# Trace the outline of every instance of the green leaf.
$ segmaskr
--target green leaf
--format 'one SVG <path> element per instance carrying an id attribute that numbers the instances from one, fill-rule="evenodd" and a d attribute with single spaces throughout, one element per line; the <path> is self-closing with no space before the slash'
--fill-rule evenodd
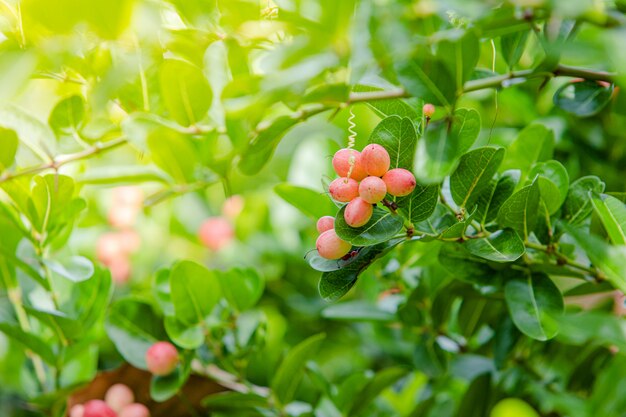
<path id="1" fill-rule="evenodd" d="M 170 276 L 171 299 L 174 306 L 176 318 L 186 325 L 193 325 L 202 323 L 211 313 L 221 296 L 221 287 L 218 277 L 216 273 L 195 262 L 185 260 L 175 263 L 171 270 Z"/>
<path id="2" fill-rule="evenodd" d="M 159 76 L 161 92 L 165 106 L 171 118 L 183 126 L 189 126 L 195 124 L 205 118 L 207 112 L 211 105 L 212 99 L 212 92 L 208 82 L 201 69 L 181 60 L 171 59 L 167 59 L 160 65 Z"/>
<path id="3" fill-rule="evenodd" d="M 459 405 L 456 416 L 459 417 L 482 417 L 487 415 L 491 402 L 491 395 L 493 391 L 491 381 L 491 373 L 484 373 L 478 376 L 471 382 L 464 395 Z"/>
<path id="4" fill-rule="evenodd" d="M 517 233 L 511 229 L 503 229 L 495 232 L 484 238 L 475 239 L 471 239 L 465 242 L 466 249 L 474 255 L 496 262 L 511 262 L 516 260 L 525 253 L 525 247 L 523 242 Z"/>
<path id="5" fill-rule="evenodd" d="M 422 138 L 418 143 L 414 161 L 414 172 L 417 179 L 424 183 L 440 182 L 455 169 L 459 161 L 459 157 L 467 151 L 476 140 L 480 131 L 481 122 L 479 113 L 473 109 L 465 109 L 461 108 L 454 111 L 451 127 L 446 124 L 429 127 Z"/>
<path id="6" fill-rule="evenodd" d="M 47 363 L 51 365 L 56 365 L 56 357 L 50 346 L 43 340 L 35 334 L 24 332 L 19 326 L 6 323 L 0 323 L 0 332 L 1 332 L 24 347 L 24 348 L 33 352 L 39 356 Z"/>
<path id="7" fill-rule="evenodd" d="M 205 337 L 204 330 L 200 324 L 190 326 L 185 324 L 178 320 L 173 316 L 166 316 L 164 322 L 165 329 L 170 339 L 177 345 L 185 349 L 197 349 L 205 343 Z"/>
<path id="8" fill-rule="evenodd" d="M 44 152 L 44 148 L 56 155 L 56 141 L 54 133 L 48 126 L 16 106 L 10 104 L 0 105 L 0 127 L 15 131 L 21 143 L 25 145 L 43 160 L 48 160 L 48 155 Z"/>
<path id="9" fill-rule="evenodd" d="M 570 82 L 562 86 L 555 92 L 553 100 L 555 105 L 560 108 L 579 117 L 588 117 L 599 113 L 610 101 L 613 95 L 614 89 L 614 85 L 606 86 L 602 85 L 596 81 L 588 80 Z"/>
<path id="10" fill-rule="evenodd" d="M 107 334 L 125 360 L 137 368 L 146 370 L 145 354 L 152 344 L 165 338 L 165 333 L 162 327 L 161 320 L 154 312 L 150 306 L 144 302 L 131 298 L 124 298 L 113 303 L 106 318 L 105 326 Z"/>
<path id="11" fill-rule="evenodd" d="M 420 116 L 416 110 L 404 100 L 400 99 L 390 99 L 386 100 L 376 100 L 367 102 L 368 106 L 370 107 L 382 118 L 390 116 L 398 116 L 402 118 L 407 118 L 411 120 L 417 120 Z M 381 91 L 384 89 L 378 87 L 362 85 L 358 84 L 353 87 L 353 92 L 364 92 Z"/>
<path id="12" fill-rule="evenodd" d="M 249 268 L 245 269 L 239 268 L 234 268 L 224 272 L 216 272 L 221 286 L 222 293 L 232 307 L 239 311 L 243 311 L 252 308 L 259 300 L 263 294 L 264 286 L 264 279 L 256 270 Z"/>
<path id="13" fill-rule="evenodd" d="M 271 382 L 271 389 L 274 396 L 280 404 L 286 404 L 292 401 L 301 380 L 304 375 L 305 368 L 305 364 L 315 356 L 326 336 L 323 332 L 313 336 L 303 341 L 291 349 L 282 361 Z"/>
<path id="14" fill-rule="evenodd" d="M 17 152 L 19 141 L 18 137 L 15 131 L 8 129 L 0 128 L 0 149 L 2 149 L 2 152 L 0 152 L 0 172 L 4 171 L 13 164 Z"/>
<path id="15" fill-rule="evenodd" d="M 513 193 L 519 180 L 520 172 L 516 169 L 503 172 L 498 179 L 493 179 L 485 189 L 479 196 L 477 202 L 477 210 L 476 219 L 482 224 L 486 224 L 496 219 L 499 210 L 502 205 Z"/>
<path id="16" fill-rule="evenodd" d="M 553 132 L 544 126 L 539 124 L 531 124 L 522 130 L 514 142 L 508 147 L 506 156 L 502 164 L 502 169 L 506 170 L 513 169 L 518 169 L 521 171 L 520 184 L 524 184 L 527 178 L 531 168 L 535 163 L 548 160 L 552 157 L 554 148 L 554 136 Z"/>
<path id="17" fill-rule="evenodd" d="M 498 213 L 498 223 L 503 227 L 510 227 L 515 230 L 526 240 L 535 226 L 537 221 L 540 195 L 538 183 L 535 179 L 531 184 L 524 187 L 515 193 L 504 202 Z"/>
<path id="18" fill-rule="evenodd" d="M 381 392 L 393 384 L 408 373 L 408 369 L 399 367 L 390 367 L 377 372 L 352 399 L 351 406 L 346 414 L 348 417 L 362 415 Z"/>
<path id="19" fill-rule="evenodd" d="M 389 116 L 381 121 L 372 132 L 369 139 L 369 143 L 374 143 L 379 144 L 387 150 L 390 156 L 391 164 L 391 168 L 404 168 L 410 170 L 412 169 L 414 155 L 417 142 L 417 137 L 414 125 L 409 118 L 401 118 L 397 116 Z"/>
<path id="20" fill-rule="evenodd" d="M 230 416 L 239 411 L 247 411 L 262 408 L 268 408 L 268 402 L 266 398 L 252 393 L 226 392 L 219 392 L 221 393 L 212 394 L 206 397 L 202 401 L 202 405 L 212 411 L 231 413 Z"/>
<path id="21" fill-rule="evenodd" d="M 74 282 L 79 282 L 84 281 L 92 277 L 95 271 L 93 263 L 87 258 L 80 256 L 71 256 L 62 263 L 56 260 L 44 260 L 44 262 L 52 272 L 53 272 L 64 278 Z"/>
<path id="22" fill-rule="evenodd" d="M 557 161 L 553 160 L 545 162 L 541 162 L 534 165 L 530 172 L 531 179 L 538 175 L 539 188 L 541 197 L 549 211 L 550 214 L 554 214 L 561 206 L 565 200 L 567 196 L 569 185 L 569 176 L 564 166 Z"/>
<path id="23" fill-rule="evenodd" d="M 324 193 L 307 188 L 293 185 L 286 183 L 275 185 L 274 191 L 283 199 L 304 213 L 312 217 L 316 220 L 335 211 L 336 207 Z"/>
<path id="24" fill-rule="evenodd" d="M 288 116 L 280 116 L 267 127 L 262 130 L 250 143 L 247 150 L 245 150 L 238 165 L 242 173 L 246 175 L 253 175 L 259 172 L 269 161 L 276 147 L 287 131 L 297 123 L 297 120 Z"/>
<path id="25" fill-rule="evenodd" d="M 190 138 L 169 129 L 159 129 L 150 133 L 147 138 L 147 144 L 155 164 L 166 172 L 179 183 L 193 182 L 195 178 L 196 168 L 199 163 L 197 152 L 191 144 Z"/>
<path id="26" fill-rule="evenodd" d="M 364 247 L 359 250 L 356 257 L 344 266 L 337 270 L 323 273 L 318 286 L 319 293 L 324 300 L 329 302 L 337 300 L 347 293 L 357 281 L 359 274 L 372 264 L 375 260 L 384 255 L 405 239 L 395 239 L 377 245 Z"/>
<path id="27" fill-rule="evenodd" d="M 362 301 L 350 301 L 329 306 L 322 310 L 322 317 L 336 320 L 359 321 L 363 321 L 390 322 L 396 320 L 396 315 L 388 311 L 383 310 L 373 304 Z"/>
<path id="28" fill-rule="evenodd" d="M 136 165 L 110 165 L 102 167 L 92 167 L 85 173 L 76 177 L 79 184 L 102 185 L 112 185 L 137 184 L 147 182 L 168 183 L 172 183 L 173 179 L 164 172 L 156 168 L 150 166 Z"/>
<path id="29" fill-rule="evenodd" d="M 479 40 L 473 29 L 469 28 L 464 30 L 457 29 L 442 33 L 443 40 L 438 43 L 437 50 L 437 55 L 442 60 L 455 81 L 456 93 L 462 92 L 465 81 L 467 81 L 473 73 L 479 58 L 480 50 L 480 45 Z"/>
<path id="30" fill-rule="evenodd" d="M 58 134 L 70 134 L 79 130 L 85 115 L 85 101 L 83 97 L 78 95 L 74 95 L 60 100 L 52 111 L 48 120 L 50 127 Z"/>
<path id="31" fill-rule="evenodd" d="M 412 193 L 407 196 L 397 198 L 396 203 L 400 211 L 407 221 L 413 224 L 418 223 L 427 219 L 432 215 L 436 208 L 439 198 L 439 185 L 422 186 L 422 185 L 418 183 Z"/>
<path id="32" fill-rule="evenodd" d="M 609 195 L 590 192 L 590 196 L 591 202 L 596 213 L 600 219 L 611 241 L 616 245 L 626 245 L 626 205 L 619 200 Z"/>
<path id="33" fill-rule="evenodd" d="M 152 376 L 150 386 L 150 394 L 151 398 L 158 402 L 164 402 L 176 395 L 183 386 L 187 380 L 188 372 L 183 372 L 180 366 L 170 374 L 163 376 Z"/>
<path id="34" fill-rule="evenodd" d="M 370 246 L 387 241 L 395 236 L 399 233 L 403 226 L 404 222 L 402 217 L 379 208 L 374 208 L 373 215 L 368 223 L 358 228 L 353 228 L 346 223 L 344 217 L 346 206 L 343 206 L 335 217 L 335 230 L 338 236 L 356 246 Z"/>
<path id="35" fill-rule="evenodd" d="M 564 306 L 562 296 L 558 288 L 546 274 L 539 273 L 508 280 L 505 286 L 505 298 L 512 320 L 521 332 L 534 339 L 545 341 L 554 337 L 558 332 L 558 319 L 562 315 Z"/>
<path id="36" fill-rule="evenodd" d="M 504 157 L 504 148 L 482 147 L 473 150 L 463 155 L 461 158 L 458 166 L 450 178 L 450 189 L 453 199 L 459 207 L 471 207 L 478 198 L 479 195 L 489 183 L 496 172 Z"/>
<path id="37" fill-rule="evenodd" d="M 605 185 L 598 177 L 592 176 L 586 176 L 578 179 L 571 184 L 565 201 L 563 205 L 562 218 L 568 223 L 572 225 L 577 225 L 582 223 L 593 213 L 593 206 L 588 193 L 603 193 Z"/>
<path id="38" fill-rule="evenodd" d="M 521 57 L 525 48 L 528 37 L 531 31 L 527 29 L 528 30 L 520 31 L 502 36 L 500 40 L 501 42 L 502 55 L 509 68 L 513 68 L 517 64 Z"/>

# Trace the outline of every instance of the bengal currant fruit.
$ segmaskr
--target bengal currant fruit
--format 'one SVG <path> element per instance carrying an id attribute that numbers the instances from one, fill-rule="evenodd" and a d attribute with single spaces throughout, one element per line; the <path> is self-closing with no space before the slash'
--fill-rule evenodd
<path id="1" fill-rule="evenodd" d="M 201 225 L 199 229 L 199 239 L 204 245 L 214 251 L 218 251 L 232 241 L 234 237 L 234 230 L 230 222 L 225 217 L 212 217 L 205 220 Z"/>
<path id="2" fill-rule="evenodd" d="M 429 119 L 434 115 L 435 111 L 435 107 L 433 104 L 427 103 L 428 104 L 424 104 L 422 110 L 424 116 Z"/>
<path id="3" fill-rule="evenodd" d="M 383 146 L 376 144 L 370 144 L 363 149 L 361 155 L 361 161 L 368 175 L 373 176 L 382 177 L 388 170 L 390 166 L 390 156 Z"/>
<path id="4" fill-rule="evenodd" d="M 148 408 L 144 405 L 139 403 L 134 403 L 126 406 L 120 411 L 118 417 L 150 417 L 150 412 Z"/>
<path id="5" fill-rule="evenodd" d="M 222 213 L 224 216 L 232 221 L 236 220 L 236 219 L 242 211 L 244 207 L 245 202 L 243 197 L 239 195 L 233 195 L 225 200 L 222 206 Z"/>
<path id="6" fill-rule="evenodd" d="M 143 193 L 141 188 L 130 186 L 114 188 L 112 196 L 112 204 L 108 213 L 108 221 L 113 227 L 120 228 L 128 228 L 133 226 L 136 220 L 137 215 L 141 209 L 143 202 Z"/>
<path id="7" fill-rule="evenodd" d="M 373 206 L 362 198 L 358 197 L 349 202 L 345 208 L 344 215 L 344 219 L 349 226 L 354 227 L 359 227 L 365 225 L 369 221 L 372 216 L 373 212 Z"/>
<path id="8" fill-rule="evenodd" d="M 334 229 L 330 229 L 320 234 L 316 242 L 316 247 L 320 256 L 327 259 L 339 259 L 348 254 L 351 248 L 351 244 L 338 237 Z"/>
<path id="9" fill-rule="evenodd" d="M 321 233 L 334 228 L 334 218 L 331 216 L 324 216 L 320 218 L 319 218 L 316 225 L 318 232 Z"/>
<path id="10" fill-rule="evenodd" d="M 105 401 L 109 407 L 118 413 L 125 407 L 133 403 L 134 401 L 134 395 L 132 391 L 128 386 L 124 384 L 119 383 L 111 386 L 107 391 L 105 395 Z"/>
<path id="11" fill-rule="evenodd" d="M 355 180 L 351 178 L 342 177 L 334 180 L 330 183 L 329 187 L 329 191 L 332 198 L 337 201 L 342 202 L 348 202 L 359 196 L 359 183 Z"/>
<path id="12" fill-rule="evenodd" d="M 401 168 L 396 168 L 390 170 L 384 175 L 382 179 L 386 185 L 388 193 L 394 196 L 400 197 L 408 195 L 415 189 L 416 183 L 414 175 L 408 170 Z"/>
<path id="13" fill-rule="evenodd" d="M 104 401 L 95 399 L 97 400 L 90 400 L 84 404 L 84 410 L 83 417 L 117 417 L 117 413 L 107 405 Z"/>
<path id="14" fill-rule="evenodd" d="M 381 178 L 373 176 L 368 176 L 361 181 L 359 185 L 359 195 L 362 199 L 371 204 L 375 204 L 381 201 L 385 196 L 387 192 L 387 188 L 385 182 Z"/>
<path id="15" fill-rule="evenodd" d="M 360 152 L 353 149 L 344 148 L 336 152 L 332 160 L 332 164 L 335 171 L 340 177 L 346 177 L 350 174 L 349 178 L 359 181 L 367 176 L 367 174 L 362 163 L 362 157 Z"/>
<path id="16" fill-rule="evenodd" d="M 159 376 L 170 375 L 175 369 L 179 362 L 178 350 L 170 343 L 165 341 L 161 341 L 153 344 L 146 352 L 145 358 L 148 370 L 154 375 Z"/>
<path id="17" fill-rule="evenodd" d="M 84 405 L 82 404 L 75 404 L 70 408 L 69 413 L 69 417 L 84 417 Z"/>

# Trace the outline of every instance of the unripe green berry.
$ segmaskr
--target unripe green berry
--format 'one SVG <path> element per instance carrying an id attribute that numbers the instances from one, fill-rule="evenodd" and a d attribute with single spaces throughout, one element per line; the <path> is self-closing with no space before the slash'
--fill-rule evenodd
<path id="1" fill-rule="evenodd" d="M 357 197 L 350 202 L 346 207 L 344 214 L 344 219 L 349 226 L 354 227 L 359 227 L 365 225 L 369 221 L 372 216 L 373 212 L 373 206 L 360 197 Z"/>
<path id="2" fill-rule="evenodd" d="M 388 170 L 390 166 L 390 157 L 385 148 L 377 144 L 370 144 L 364 148 L 361 154 L 361 161 L 368 175 L 380 177 L 384 175 Z"/>
<path id="3" fill-rule="evenodd" d="M 318 238 L 316 242 L 316 247 L 320 256 L 327 259 L 339 259 L 346 255 L 351 249 L 351 244 L 338 237 L 334 229 L 330 229 L 322 233 Z"/>
<path id="4" fill-rule="evenodd" d="M 362 199 L 371 204 L 375 204 L 381 201 L 385 196 L 387 192 L 386 186 L 384 182 L 381 178 L 373 176 L 368 176 L 360 182 L 359 187 L 359 195 Z"/>
<path id="5" fill-rule="evenodd" d="M 388 171 L 382 178 L 387 188 L 388 193 L 394 196 L 400 197 L 408 195 L 415 189 L 416 183 L 414 175 L 408 170 L 400 168 L 396 168 Z"/>
<path id="6" fill-rule="evenodd" d="M 357 181 L 351 178 L 350 179 L 344 177 L 338 178 L 332 181 L 329 186 L 329 191 L 332 198 L 337 201 L 342 202 L 348 202 L 355 198 L 359 196 L 358 187 L 359 185 Z"/>
<path id="7" fill-rule="evenodd" d="M 316 225 L 317 229 L 320 234 L 323 233 L 328 230 L 333 229 L 334 225 L 334 217 L 330 216 L 322 216 L 324 217 L 319 218 Z"/>
<path id="8" fill-rule="evenodd" d="M 422 109 L 423 114 L 426 118 L 430 118 L 434 115 L 435 111 L 435 107 L 433 104 L 427 103 L 426 105 L 425 103 Z"/>
<path id="9" fill-rule="evenodd" d="M 344 148 L 337 151 L 333 157 L 332 164 L 335 171 L 340 177 L 347 177 L 350 172 L 350 178 L 359 181 L 367 176 L 367 175 L 361 161 L 361 153 L 353 149 Z M 350 171 L 351 167 L 353 171 Z"/>

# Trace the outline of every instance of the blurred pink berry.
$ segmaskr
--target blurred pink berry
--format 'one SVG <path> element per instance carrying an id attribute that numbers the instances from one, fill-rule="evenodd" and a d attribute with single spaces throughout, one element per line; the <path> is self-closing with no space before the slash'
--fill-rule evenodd
<path id="1" fill-rule="evenodd" d="M 202 243 L 209 248 L 216 251 L 222 248 L 231 242 L 234 237 L 234 229 L 230 222 L 225 217 L 212 217 L 205 220 L 201 225 L 199 231 L 199 237 Z"/>
<path id="2" fill-rule="evenodd" d="M 111 386 L 107 391 L 105 395 L 105 401 L 109 407 L 118 413 L 125 407 L 133 403 L 134 401 L 134 395 L 132 391 L 128 386 L 124 384 L 119 383 Z"/>
<path id="3" fill-rule="evenodd" d="M 167 375 L 173 372 L 179 362 L 178 351 L 171 343 L 165 341 L 161 341 L 153 344 L 147 351 L 145 357 L 147 368 L 153 375 L 162 376 Z"/>

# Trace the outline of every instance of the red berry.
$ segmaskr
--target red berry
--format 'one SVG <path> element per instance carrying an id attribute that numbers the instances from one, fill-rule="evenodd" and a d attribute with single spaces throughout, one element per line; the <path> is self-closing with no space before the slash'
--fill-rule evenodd
<path id="1" fill-rule="evenodd" d="M 359 185 L 359 194 L 362 199 L 371 204 L 375 204 L 381 201 L 385 196 L 387 192 L 386 186 L 384 182 L 381 178 L 373 176 L 369 176 L 363 179 Z"/>
<path id="2" fill-rule="evenodd" d="M 144 405 L 139 403 L 134 403 L 124 407 L 120 412 L 118 417 L 150 417 L 150 412 L 148 408 Z"/>
<path id="3" fill-rule="evenodd" d="M 360 197 L 357 197 L 348 204 L 344 212 L 344 218 L 347 224 L 352 227 L 359 227 L 365 225 L 369 221 L 372 216 L 373 212 L 373 206 Z"/>
<path id="4" fill-rule="evenodd" d="M 433 104 L 427 103 L 428 104 L 424 104 L 422 109 L 423 113 L 423 114 L 426 118 L 430 118 L 434 115 L 435 111 L 435 107 Z"/>
<path id="5" fill-rule="evenodd" d="M 319 253 L 323 258 L 330 259 L 339 259 L 346 255 L 351 250 L 351 244 L 338 237 L 334 229 L 330 229 L 322 233 L 318 238 L 316 242 L 316 247 Z"/>
<path id="6" fill-rule="evenodd" d="M 84 417 L 117 417 L 117 415 L 104 401 L 100 400 L 91 400 L 84 404 Z"/>
<path id="7" fill-rule="evenodd" d="M 316 225 L 317 229 L 320 234 L 328 230 L 333 229 L 334 225 L 334 217 L 330 216 L 324 216 L 320 218 L 319 219 Z"/>
<path id="8" fill-rule="evenodd" d="M 167 375 L 173 372 L 178 364 L 179 360 L 177 349 L 169 342 L 161 341 L 154 344 L 147 350 L 145 358 L 148 370 L 154 375 L 161 376 Z"/>
<path id="9" fill-rule="evenodd" d="M 107 391 L 105 395 L 105 401 L 110 408 L 119 413 L 124 407 L 134 402 L 134 395 L 132 391 L 128 386 L 124 384 L 119 383 L 111 386 Z"/>
<path id="10" fill-rule="evenodd" d="M 410 171 L 400 168 L 396 168 L 387 172 L 382 178 L 387 187 L 387 192 L 392 195 L 400 197 L 408 195 L 413 191 L 416 185 L 416 181 L 414 175 Z"/>
<path id="11" fill-rule="evenodd" d="M 358 197 L 359 193 L 358 189 L 359 185 L 357 181 L 351 178 L 350 179 L 343 177 L 342 178 L 338 178 L 332 181 L 329 186 L 329 191 L 332 198 L 337 201 L 342 202 L 348 202 L 357 197 Z"/>
<path id="12" fill-rule="evenodd" d="M 361 161 L 361 153 L 353 149 L 344 148 L 336 152 L 332 160 L 332 164 L 335 171 L 340 177 L 347 177 L 351 167 L 351 158 L 354 158 L 352 170 L 350 174 L 350 178 L 360 181 L 362 179 L 367 175 Z"/>
<path id="13" fill-rule="evenodd" d="M 230 222 L 226 219 L 222 217 L 210 217 L 201 224 L 199 231 L 199 238 L 203 244 L 212 250 L 217 251 L 231 242 L 234 237 L 234 230 Z"/>
<path id="14" fill-rule="evenodd" d="M 377 144 L 369 144 L 363 150 L 361 156 L 361 161 L 368 175 L 380 177 L 384 175 L 388 170 L 390 166 L 390 157 L 385 148 Z"/>

